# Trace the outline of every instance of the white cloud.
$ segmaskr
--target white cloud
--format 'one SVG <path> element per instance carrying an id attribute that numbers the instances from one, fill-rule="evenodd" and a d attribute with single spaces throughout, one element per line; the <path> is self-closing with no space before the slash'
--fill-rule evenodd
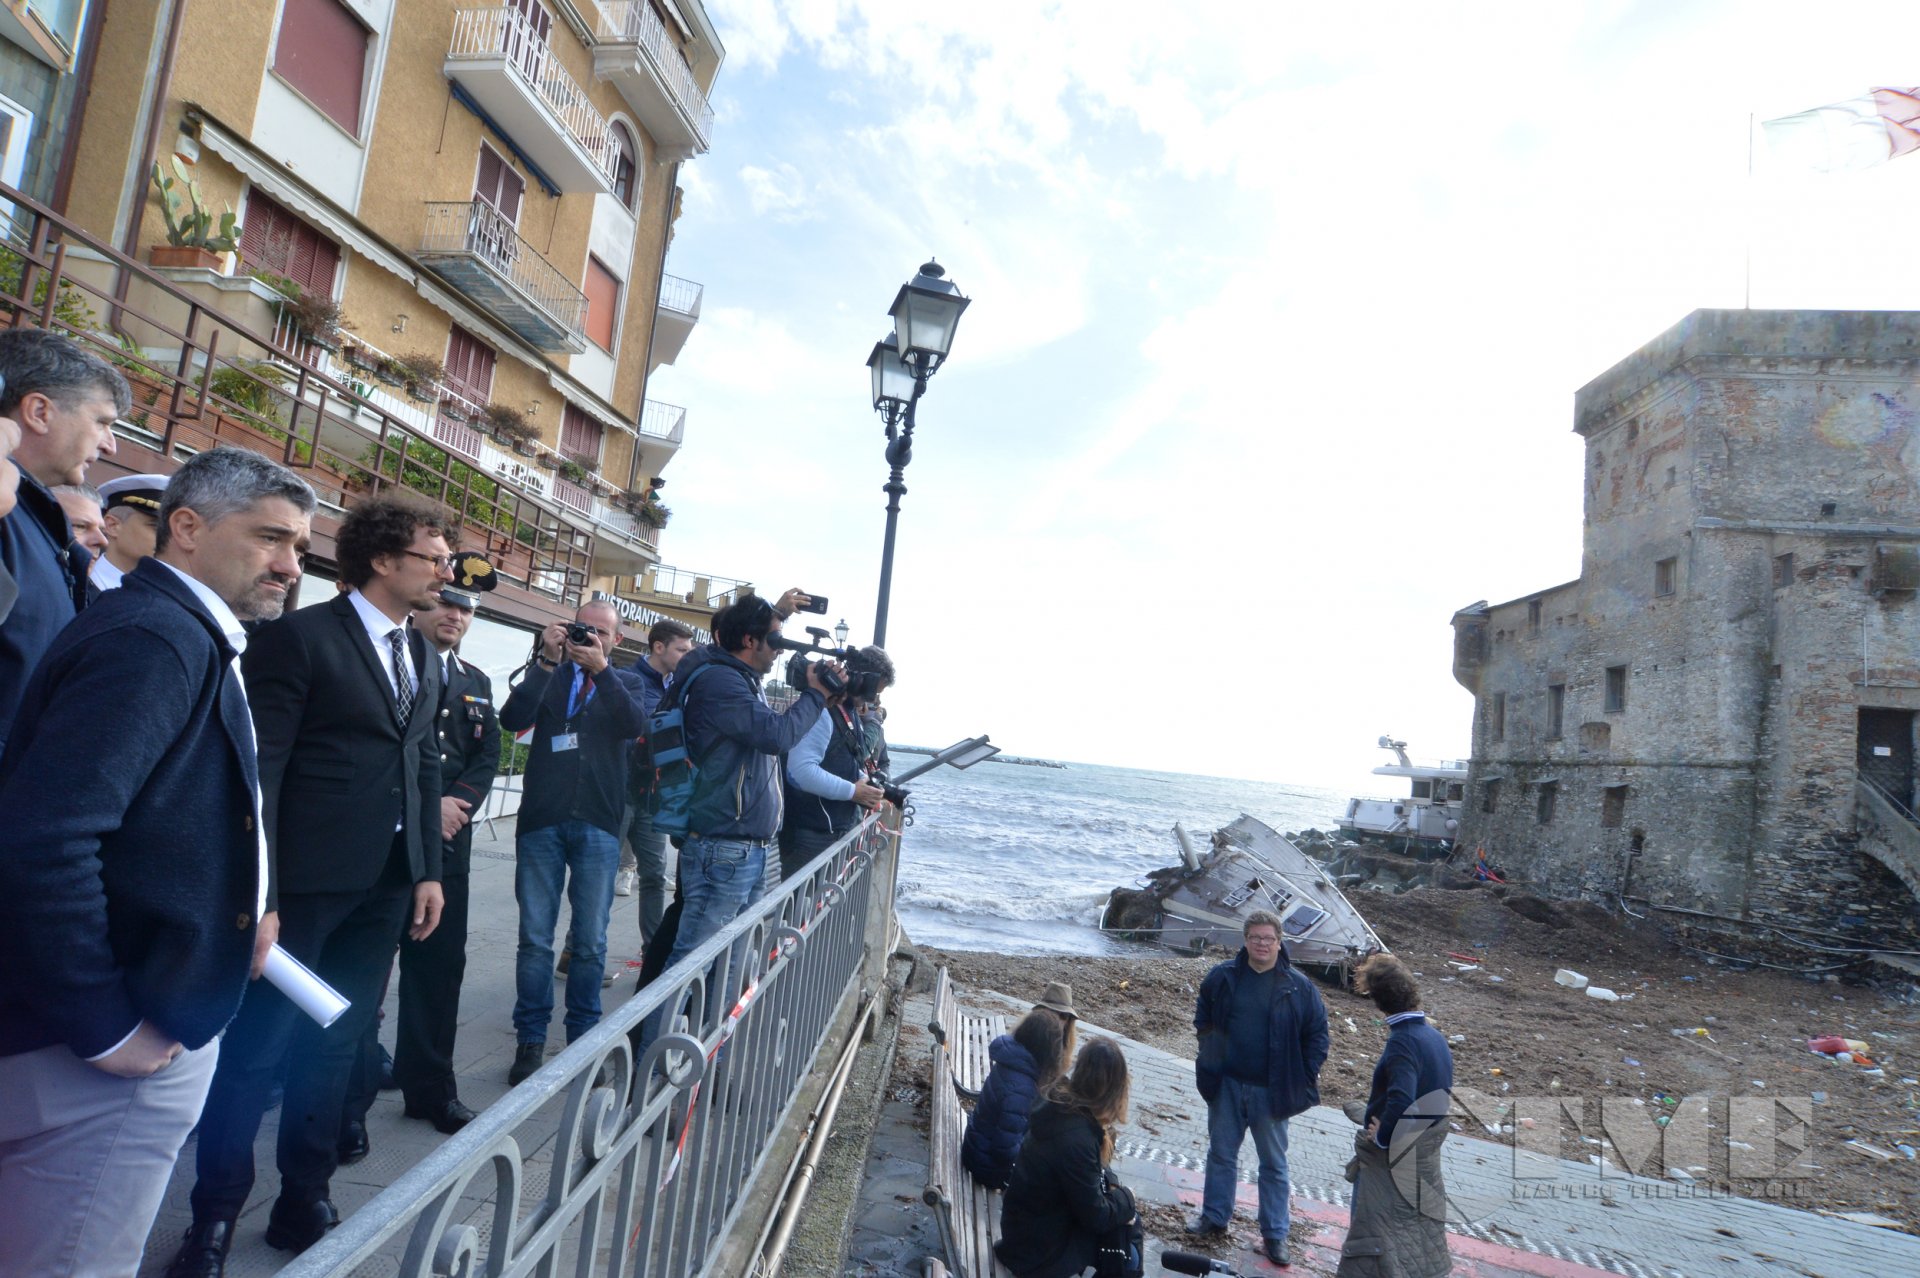
<path id="1" fill-rule="evenodd" d="M 772 170 L 752 165 L 742 166 L 738 177 L 746 190 L 753 213 L 784 222 L 800 221 L 819 215 L 811 207 L 804 176 L 792 164 L 782 163 Z"/>

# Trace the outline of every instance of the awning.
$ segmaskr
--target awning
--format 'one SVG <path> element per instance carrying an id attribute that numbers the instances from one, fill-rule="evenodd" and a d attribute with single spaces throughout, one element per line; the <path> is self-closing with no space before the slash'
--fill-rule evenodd
<path id="1" fill-rule="evenodd" d="M 627 420 L 576 385 L 568 384 L 557 371 L 549 368 L 549 383 L 565 402 L 572 405 L 603 426 L 637 437 L 638 431 L 634 424 Z"/>
<path id="2" fill-rule="evenodd" d="M 417 268 L 356 227 L 353 220 L 248 143 L 202 115 L 198 119 L 200 140 L 266 193 L 360 255 L 413 285 L 417 279 Z"/>

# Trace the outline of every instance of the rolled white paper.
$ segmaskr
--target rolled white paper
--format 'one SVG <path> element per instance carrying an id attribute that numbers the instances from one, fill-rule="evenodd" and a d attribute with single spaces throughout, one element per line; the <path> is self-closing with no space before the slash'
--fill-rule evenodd
<path id="1" fill-rule="evenodd" d="M 271 949 L 264 965 L 263 976 L 323 1028 L 331 1026 L 351 1005 L 345 998 L 276 943 Z"/>

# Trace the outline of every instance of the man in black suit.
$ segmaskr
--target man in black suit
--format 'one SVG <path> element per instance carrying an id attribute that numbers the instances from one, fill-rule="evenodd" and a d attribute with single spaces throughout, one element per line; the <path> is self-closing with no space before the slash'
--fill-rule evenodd
<path id="1" fill-rule="evenodd" d="M 125 576 L 124 587 L 60 632 L 28 685 L 0 769 L 0 804 L 8 829 L 0 844 L 0 1274 L 133 1273 L 182 1143 L 200 1114 L 225 1028 L 274 939 L 265 844 L 260 831 L 256 745 L 237 654 L 249 644 L 241 623 L 278 616 L 297 577 L 316 498 L 306 483 L 287 469 L 250 451 L 221 448 L 200 453 L 180 467 L 161 514 L 157 552 Z M 114 741 L 111 766 L 100 766 L 103 729 Z"/>
<path id="2" fill-rule="evenodd" d="M 217 1278 L 254 1178 L 253 1143 L 276 1076 L 285 1064 L 285 1092 L 276 1148 L 282 1188 L 268 1220 L 267 1242 L 280 1249 L 303 1251 L 340 1220 L 329 1196 L 345 1099 L 358 1043 L 378 1005 L 380 989 L 404 923 L 415 941 L 431 935 L 442 911 L 441 781 L 433 711 L 439 705 L 439 664 L 408 620 L 412 609 L 429 606 L 449 571 L 445 516 L 410 499 L 388 496 L 361 502 L 341 522 L 335 555 L 346 593 L 262 627 L 251 638 L 243 665 L 259 744 L 264 823 L 271 852 L 280 944 L 350 1000 L 350 1010 L 323 1031 L 275 991 L 248 998 L 229 1032 L 199 1131 L 192 1226 L 169 1272 L 175 1278 Z"/>
<path id="3" fill-rule="evenodd" d="M 453 651 L 471 625 L 481 592 L 496 584 L 491 565 L 477 553 L 455 555 L 455 581 L 441 588 L 435 608 L 416 611 L 415 620 L 441 663 L 442 683 L 436 731 L 442 779 L 441 824 L 445 905 L 438 928 L 424 940 L 401 939 L 399 960 L 400 978 L 398 1023 L 392 1073 L 404 1096 L 406 1116 L 426 1120 L 447 1135 L 462 1129 L 476 1114 L 459 1099 L 453 1064 L 460 994 L 466 960 L 472 820 L 486 799 L 498 767 L 500 735 L 489 676 Z M 365 1118 L 376 1094 L 380 1058 L 375 1025 L 370 1025 L 362 1046 L 340 1144 L 343 1158 L 367 1149 Z"/>

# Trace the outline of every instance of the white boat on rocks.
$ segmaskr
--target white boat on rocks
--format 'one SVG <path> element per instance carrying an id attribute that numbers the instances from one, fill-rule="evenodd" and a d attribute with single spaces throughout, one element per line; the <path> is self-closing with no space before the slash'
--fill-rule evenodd
<path id="1" fill-rule="evenodd" d="M 1413 764 L 1405 750 L 1406 743 L 1382 735 L 1377 744 L 1394 752 L 1397 762 L 1374 768 L 1372 774 L 1410 779 L 1411 793 L 1395 798 L 1352 798 L 1338 826 L 1348 838 L 1385 845 L 1391 850 L 1429 860 L 1450 856 L 1457 836 L 1468 770 L 1464 759 L 1428 764 Z"/>

